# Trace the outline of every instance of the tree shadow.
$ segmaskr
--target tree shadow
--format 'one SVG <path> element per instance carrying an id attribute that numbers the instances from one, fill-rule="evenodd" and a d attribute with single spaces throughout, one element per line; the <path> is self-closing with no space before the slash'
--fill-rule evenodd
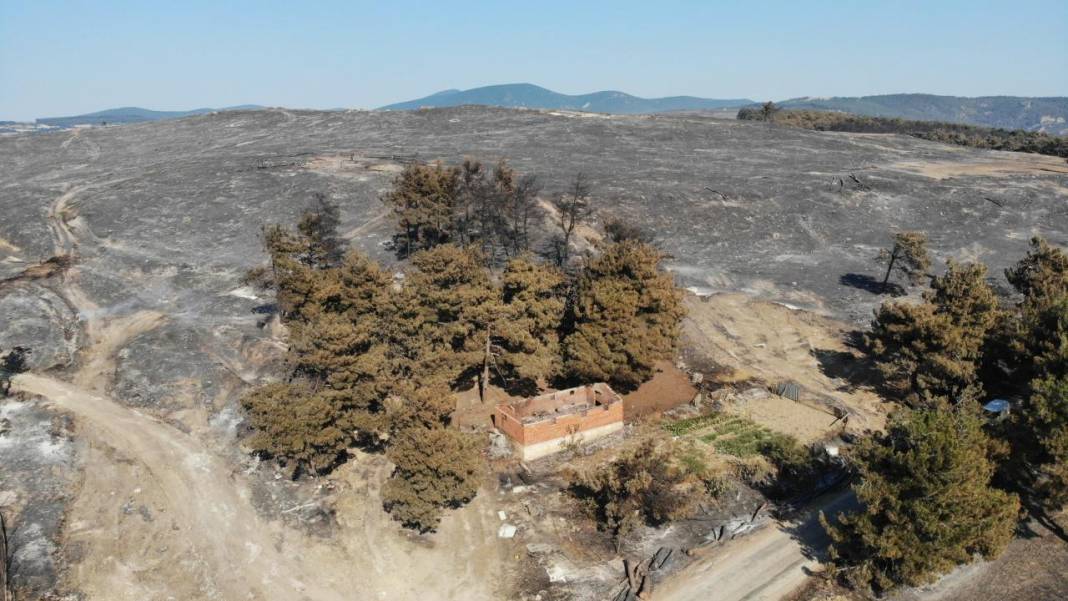
<path id="1" fill-rule="evenodd" d="M 511 396 L 525 398 L 535 396 L 539 394 L 541 390 L 537 381 L 526 378 L 514 378 L 503 382 L 500 378 L 496 378 L 493 383 L 499 387 Z"/>
<path id="2" fill-rule="evenodd" d="M 859 388 L 872 388 L 879 389 L 883 379 L 874 363 L 864 352 L 863 336 L 859 333 L 850 333 L 856 335 L 854 340 L 847 339 L 847 345 L 860 352 L 844 350 L 822 349 L 812 349 L 811 353 L 817 361 L 821 373 L 829 378 L 846 382 L 839 390 L 851 392 Z"/>
<path id="3" fill-rule="evenodd" d="M 273 315 L 278 312 L 278 307 L 277 303 L 271 302 L 252 307 L 251 312 L 257 315 Z"/>
<path id="4" fill-rule="evenodd" d="M 820 520 L 821 512 L 829 523 L 836 526 L 838 514 L 856 511 L 859 507 L 854 495 L 849 489 L 832 488 L 809 500 L 808 504 L 796 519 L 781 526 L 782 530 L 798 543 L 805 558 L 827 563 L 830 559 L 829 553 L 831 544 L 831 539 Z"/>
<path id="5" fill-rule="evenodd" d="M 1019 492 L 1021 504 L 1036 523 L 1058 538 L 1063 542 L 1068 543 L 1068 532 L 1049 514 L 1036 493 L 1032 490 L 1024 490 Z M 1028 538 L 1040 535 L 1028 524 L 1024 526 L 1028 532 Z"/>
<path id="6" fill-rule="evenodd" d="M 881 281 L 867 274 L 847 273 L 839 277 L 839 283 L 842 285 L 856 288 L 875 295 L 882 295 L 887 294 L 894 297 L 904 296 L 906 292 L 902 286 L 893 282 L 889 282 L 884 286 Z"/>

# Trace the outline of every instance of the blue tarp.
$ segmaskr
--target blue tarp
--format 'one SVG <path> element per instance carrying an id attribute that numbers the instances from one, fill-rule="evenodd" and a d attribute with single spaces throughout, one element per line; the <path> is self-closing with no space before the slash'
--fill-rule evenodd
<path id="1" fill-rule="evenodd" d="M 1000 399 L 994 399 L 984 405 L 984 410 L 994 413 L 1001 413 L 1009 410 L 1011 404 L 1008 400 Z"/>

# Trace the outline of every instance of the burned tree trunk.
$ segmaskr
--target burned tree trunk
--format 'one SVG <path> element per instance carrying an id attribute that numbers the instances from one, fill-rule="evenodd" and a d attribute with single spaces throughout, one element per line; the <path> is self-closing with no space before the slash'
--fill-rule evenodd
<path id="1" fill-rule="evenodd" d="M 488 388 L 490 376 L 490 363 L 492 359 L 492 336 L 487 332 L 484 352 L 483 365 L 480 381 L 480 401 L 484 404 L 487 398 Z"/>
<path id="2" fill-rule="evenodd" d="M 0 516 L 0 601 L 12 601 L 13 598 L 9 580 L 9 557 L 7 545 L 6 526 L 2 513 Z"/>

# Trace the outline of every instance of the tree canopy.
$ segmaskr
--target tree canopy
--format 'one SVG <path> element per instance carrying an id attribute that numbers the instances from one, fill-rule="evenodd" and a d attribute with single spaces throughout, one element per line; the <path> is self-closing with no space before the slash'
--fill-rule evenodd
<path id="1" fill-rule="evenodd" d="M 906 278 L 911 285 L 919 284 L 930 268 L 930 259 L 927 247 L 927 238 L 925 234 L 918 232 L 900 232 L 893 236 L 894 243 L 891 249 L 882 249 L 875 260 L 888 266 L 881 286 L 886 290 L 891 276 L 895 271 Z"/>
<path id="2" fill-rule="evenodd" d="M 395 471 L 383 487 L 382 494 L 385 507 L 395 519 L 407 526 L 425 532 L 436 528 L 445 509 L 458 507 L 475 497 L 483 470 L 479 438 L 452 429 L 436 428 L 432 429 L 415 427 L 401 431 L 386 454 L 395 466 Z"/>
<path id="3" fill-rule="evenodd" d="M 863 508 L 856 513 L 839 516 L 837 526 L 823 520 L 832 539 L 831 558 L 840 568 L 846 568 L 851 580 L 883 591 L 896 585 L 918 585 L 928 583 L 960 564 L 970 562 L 976 553 L 988 559 L 998 556 L 1012 538 L 1019 506 L 1017 497 L 989 486 L 995 467 L 986 455 L 989 444 L 976 410 L 963 409 L 951 410 L 909 411 L 893 419 L 886 434 L 862 441 L 852 454 L 859 473 L 853 489 Z"/>
<path id="4" fill-rule="evenodd" d="M 1068 504 L 1068 294 L 1061 294 L 1057 299 L 1046 302 L 1039 308 L 1034 308 L 1027 320 L 1028 326 L 1021 346 L 1025 357 L 1031 359 L 1021 361 L 1020 372 L 1030 379 L 1020 407 L 1014 415 L 1014 421 L 1017 428 L 1016 441 L 1020 451 L 1027 460 L 1038 468 L 1040 479 L 1039 488 L 1047 503 L 1056 508 Z"/>
<path id="5" fill-rule="evenodd" d="M 1031 246 L 1025 257 L 1014 266 L 1005 270 L 1006 280 L 1030 302 L 1035 303 L 1056 298 L 1068 292 L 1068 254 L 1062 249 L 1049 244 L 1045 239 L 1035 236 L 1031 241 Z"/>
<path id="6" fill-rule="evenodd" d="M 530 249 L 532 235 L 531 223 L 535 216 L 541 185 L 536 175 L 520 175 L 505 162 L 500 160 L 491 170 L 479 162 L 468 159 L 458 166 L 410 164 L 397 178 L 383 200 L 392 210 L 396 225 L 394 241 L 399 256 L 403 257 L 444 244 L 455 244 L 463 248 L 479 250 L 487 260 L 495 261 L 501 257 L 516 257 Z"/>
<path id="7" fill-rule="evenodd" d="M 477 382 L 483 394 L 492 382 L 515 393 L 530 394 L 562 374 L 585 382 L 607 380 L 625 388 L 636 386 L 652 375 L 654 362 L 670 356 L 682 314 L 681 295 L 670 276 L 660 269 L 661 253 L 635 236 L 604 245 L 577 276 L 540 261 L 526 251 L 529 240 L 527 229 L 538 186 L 534 178 L 519 176 L 502 161 L 490 172 L 479 163 L 468 161 L 461 167 L 411 165 L 400 175 L 385 200 L 393 206 L 407 267 L 396 277 L 358 251 L 342 252 L 338 208 L 319 195 L 293 230 L 276 224 L 263 229 L 269 264 L 251 271 L 246 280 L 275 293 L 279 316 L 289 330 L 285 380 L 253 389 L 241 399 L 253 431 L 246 441 L 253 451 L 291 466 L 294 475 L 326 472 L 344 460 L 351 445 L 385 451 L 397 466 L 384 493 L 384 503 L 402 523 L 423 530 L 434 529 L 442 511 L 474 496 L 480 441 L 450 428 L 456 393 Z M 575 198 L 585 203 L 582 181 L 571 190 Z M 588 213 L 577 208 L 569 232 Z"/>
<path id="8" fill-rule="evenodd" d="M 662 253 L 650 245 L 633 239 L 604 245 L 601 254 L 591 260 L 577 280 L 575 300 L 571 309 L 572 330 L 563 341 L 564 368 L 569 376 L 586 381 L 607 381 L 623 390 L 633 389 L 651 376 L 656 361 L 669 358 L 673 350 L 680 322 L 684 314 L 681 291 L 677 288 L 671 275 L 661 270 Z"/>
<path id="9" fill-rule="evenodd" d="M 912 406 L 978 400 L 982 391 L 979 368 L 985 341 L 998 319 L 998 305 L 995 293 L 985 281 L 986 269 L 982 264 L 960 264 L 950 260 L 945 274 L 933 279 L 931 291 L 924 293 L 924 303 L 887 302 L 877 309 L 870 333 L 867 338 L 871 353 L 888 386 Z"/>

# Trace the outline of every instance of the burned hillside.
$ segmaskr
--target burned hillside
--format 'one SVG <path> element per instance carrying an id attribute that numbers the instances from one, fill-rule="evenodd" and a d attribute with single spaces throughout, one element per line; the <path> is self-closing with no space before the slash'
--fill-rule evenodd
<path id="1" fill-rule="evenodd" d="M 698 292 L 741 292 L 703 303 L 690 296 L 691 316 L 683 327 L 683 358 L 718 362 L 743 381 L 735 398 L 787 377 L 814 395 L 836 393 L 841 379 L 826 367 L 854 366 L 852 352 L 840 343 L 845 328 L 869 321 L 872 308 L 886 298 L 879 286 L 882 267 L 872 260 L 898 230 L 926 231 L 937 271 L 947 258 L 982 260 L 1003 289 L 1002 269 L 1016 261 L 1036 233 L 1062 246 L 1068 238 L 1068 165 L 1051 158 L 966 149 L 898 136 L 814 132 L 693 115 L 621 116 L 468 107 L 414 112 L 231 111 L 183 120 L 0 138 L 4 219 L 0 227 L 0 349 L 27 345 L 32 374 L 19 380 L 21 390 L 50 399 L 22 421 L 27 432 L 0 434 L 8 450 L 51 420 L 73 416 L 77 427 L 48 435 L 64 452 L 41 458 L 19 445 L 19 465 L 61 465 L 38 548 L 77 543 L 72 580 L 88 594 L 109 592 L 111 575 L 137 572 L 121 558 L 144 557 L 145 574 L 117 584 L 131 597 L 182 579 L 188 599 L 260 591 L 278 569 L 298 575 L 273 594 L 331 599 L 363 578 L 385 595 L 409 599 L 432 587 L 448 598 L 496 599 L 507 582 L 488 579 L 516 549 L 497 540 L 499 507 L 488 494 L 443 518 L 440 535 L 451 543 L 398 535 L 380 510 L 381 482 L 392 469 L 383 457 L 362 458 L 293 495 L 286 474 L 241 449 L 247 426 L 238 399 L 250 388 L 278 379 L 287 345 L 283 326 L 273 319 L 275 298 L 245 282 L 247 270 L 263 262 L 263 226 L 295 222 L 318 192 L 339 206 L 342 239 L 391 271 L 397 266 L 392 215 L 381 199 L 399 173 L 413 163 L 507 160 L 518 172 L 537 175 L 544 184 L 537 242 L 551 234 L 552 200 L 581 171 L 590 183 L 594 218 L 577 235 L 579 249 L 595 241 L 609 218 L 638 226 L 662 248 L 680 284 Z M 180 501 L 191 496 L 235 512 L 226 522 L 203 519 Z M 811 427 L 797 436 L 820 440 L 833 417 L 810 407 Z M 869 410 L 872 425 L 882 418 L 878 398 L 851 391 L 847 400 Z M 417 565 L 418 583 L 379 568 L 398 560 Z M 22 511 L 21 503 L 1 506 L 17 529 L 37 518 Z M 27 278 L 35 266 L 61 263 L 64 267 Z M 84 465 L 84 476 L 77 487 L 65 478 Z M 40 579 L 63 578 L 49 563 Z M 772 416 L 805 427 L 791 413 Z M 197 557 L 189 570 L 176 560 Z M 724 424 L 706 423 L 702 435 Z M 20 477 L 9 469 L 0 482 Z M 72 528 L 63 533 L 62 512 Z"/>

